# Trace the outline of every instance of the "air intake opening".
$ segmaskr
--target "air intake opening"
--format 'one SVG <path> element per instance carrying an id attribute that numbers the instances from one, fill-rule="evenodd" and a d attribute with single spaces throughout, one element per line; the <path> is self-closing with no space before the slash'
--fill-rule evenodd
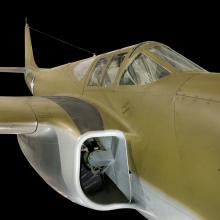
<path id="1" fill-rule="evenodd" d="M 87 197 L 91 200 L 96 203 L 105 205 L 109 204 L 118 203 L 128 203 L 130 200 L 130 181 L 128 163 L 127 155 L 127 151 L 125 141 L 118 137 L 110 136 L 104 137 L 96 137 L 87 139 L 83 144 L 81 148 L 81 157 L 80 178 L 80 182 L 82 189 Z"/>

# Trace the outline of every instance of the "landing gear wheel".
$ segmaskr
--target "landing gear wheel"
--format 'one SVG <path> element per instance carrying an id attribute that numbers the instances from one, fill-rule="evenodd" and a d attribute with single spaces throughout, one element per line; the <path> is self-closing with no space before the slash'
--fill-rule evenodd
<path id="1" fill-rule="evenodd" d="M 99 174 L 95 174 L 90 170 L 82 163 L 81 165 L 80 174 L 80 178 L 81 186 L 84 192 L 87 193 L 91 193 L 96 192 L 102 189 L 103 183 L 103 179 L 101 175 Z"/>
<path id="2" fill-rule="evenodd" d="M 101 173 L 99 172 L 94 172 L 94 170 L 90 167 L 88 165 L 87 160 L 89 153 L 96 150 L 100 148 L 95 139 L 91 140 L 93 141 L 89 141 L 85 142 L 81 152 L 82 152 L 81 157 L 80 179 L 82 190 L 86 193 L 91 193 L 96 192 L 101 190 L 103 185 L 103 177 Z"/>

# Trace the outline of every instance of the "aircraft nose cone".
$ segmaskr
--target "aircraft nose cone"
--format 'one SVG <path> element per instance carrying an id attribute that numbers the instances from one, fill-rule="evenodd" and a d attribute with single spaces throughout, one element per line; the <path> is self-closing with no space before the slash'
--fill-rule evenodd
<path id="1" fill-rule="evenodd" d="M 205 74 L 203 75 L 195 76 L 184 84 L 178 93 L 175 102 L 175 120 L 177 143 L 180 158 L 183 166 L 184 178 L 186 181 L 190 192 L 188 196 L 188 205 L 194 210 L 206 219 L 219 219 L 220 215 L 219 211 L 220 197 L 220 116 L 220 74 L 209 75 Z"/>

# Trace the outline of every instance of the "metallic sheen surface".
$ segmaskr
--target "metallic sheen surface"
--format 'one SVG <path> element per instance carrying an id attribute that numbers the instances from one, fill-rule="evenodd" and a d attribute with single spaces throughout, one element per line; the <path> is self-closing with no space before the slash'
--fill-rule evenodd
<path id="1" fill-rule="evenodd" d="M 109 210 L 123 208 L 131 208 L 137 210 L 150 220 L 220 220 L 220 214 L 219 208 L 220 202 L 220 121 L 219 117 L 220 109 L 220 74 L 208 72 L 164 45 L 156 42 L 146 42 L 114 51 L 87 59 L 47 69 L 38 68 L 34 60 L 29 29 L 26 24 L 25 33 L 25 79 L 28 87 L 32 89 L 33 97 L 0 98 L 0 133 L 17 134 L 22 151 L 30 163 L 43 179 L 53 188 L 72 201 L 84 206 L 98 210 Z M 112 172 L 108 171 L 109 176 L 113 181 L 116 188 L 126 196 L 127 200 L 108 199 L 116 194 L 106 195 L 107 190 L 95 195 L 98 199 L 84 193 L 80 184 L 80 170 L 82 147 L 87 140 L 95 138 L 101 141 L 104 146 L 108 146 L 107 140 L 117 138 L 119 144 L 113 141 L 111 147 L 116 162 L 112 166 Z M 142 76 L 148 71 L 138 58 L 150 62 L 151 69 L 161 71 L 159 75 L 155 75 L 154 80 L 141 80 Z M 142 70 L 142 75 L 133 81 L 125 74 L 133 65 L 137 65 L 136 72 L 137 76 Z M 116 61 L 112 64 L 122 53 L 124 58 L 119 65 Z M 163 51 L 169 51 L 172 57 L 163 56 Z M 107 80 L 108 84 L 103 84 L 106 75 L 113 80 Z M 11 70 L 2 68 L 6 72 Z M 92 79 L 95 72 L 97 76 Z M 106 71 L 111 67 L 111 71 Z"/>

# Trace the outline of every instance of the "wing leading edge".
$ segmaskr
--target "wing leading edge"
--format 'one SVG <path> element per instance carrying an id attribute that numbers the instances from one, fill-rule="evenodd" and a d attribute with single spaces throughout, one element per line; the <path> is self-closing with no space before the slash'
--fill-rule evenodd
<path id="1" fill-rule="evenodd" d="M 37 121 L 34 113 L 27 101 L 28 98 L 21 97 L 0 97 L 0 134 L 18 134 L 31 133 L 35 131 L 37 127 Z"/>

